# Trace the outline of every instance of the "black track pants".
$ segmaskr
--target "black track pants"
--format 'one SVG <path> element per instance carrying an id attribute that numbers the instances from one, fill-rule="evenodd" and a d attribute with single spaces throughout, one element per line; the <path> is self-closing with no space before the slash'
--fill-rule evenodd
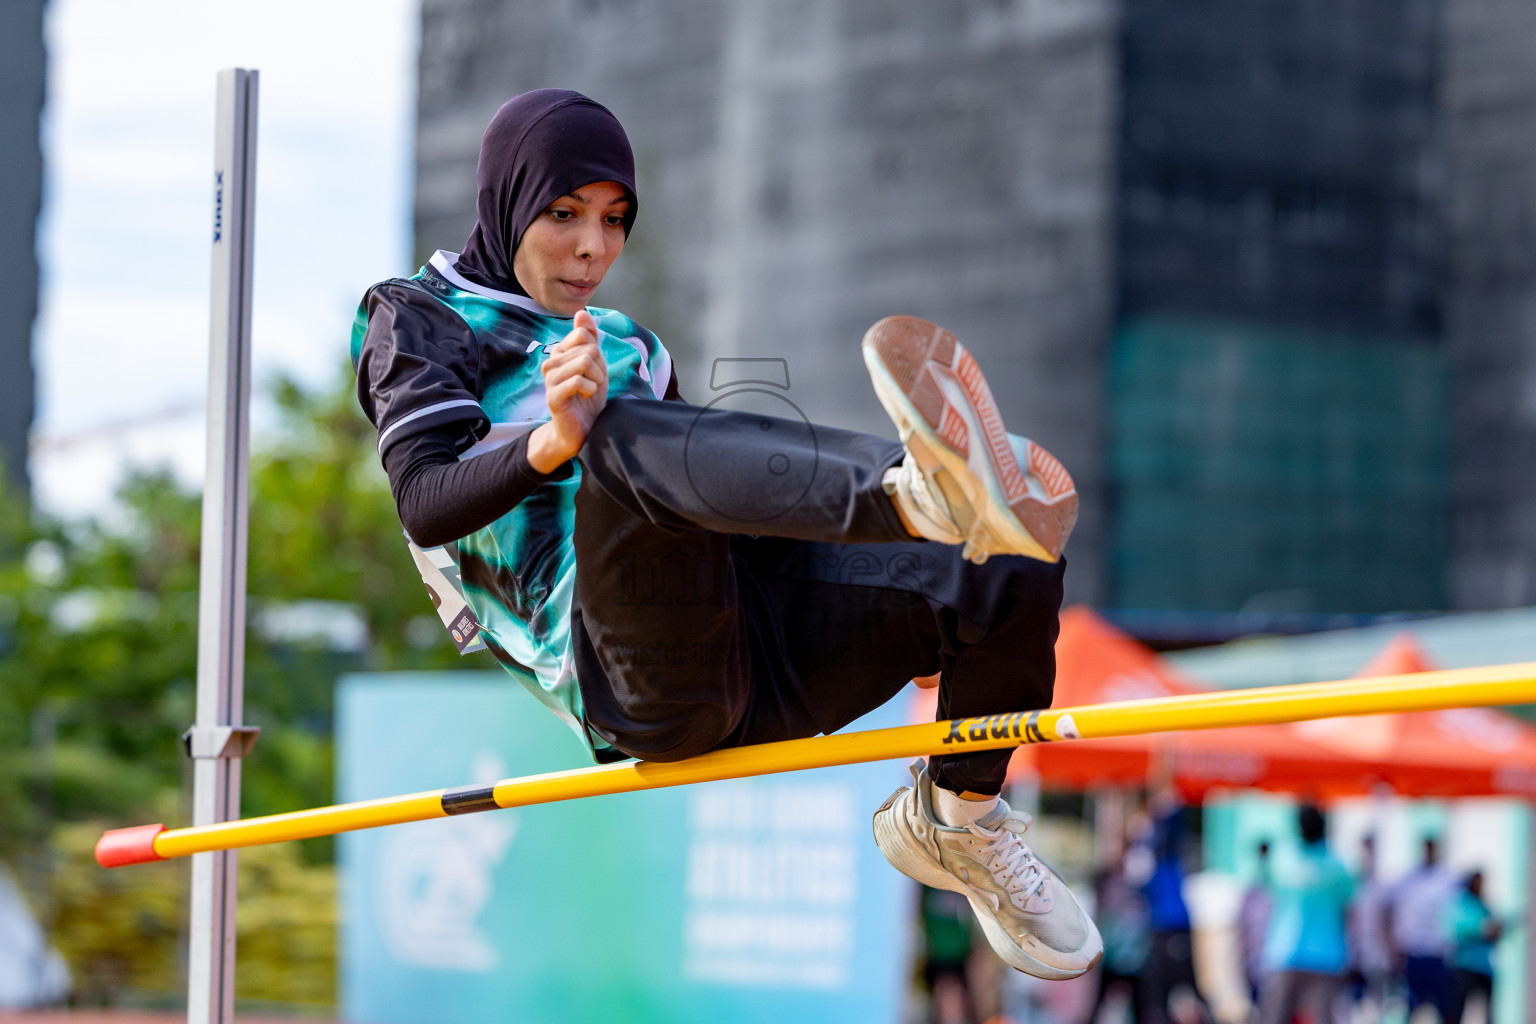
<path id="1" fill-rule="evenodd" d="M 959 547 L 910 539 L 879 483 L 884 471 L 902 459 L 901 445 L 871 436 L 792 420 L 671 403 L 621 400 L 608 404 L 583 447 L 575 526 L 577 592 L 572 615 L 573 654 L 589 727 L 626 754 L 654 761 L 678 760 L 713 749 L 831 733 L 889 700 L 912 678 L 940 672 L 939 716 L 964 717 L 1048 707 L 1051 702 L 1063 565 L 1001 555 L 978 567 L 962 559 Z M 932 758 L 935 779 L 950 790 L 990 794 L 1001 791 L 1011 750 Z"/>

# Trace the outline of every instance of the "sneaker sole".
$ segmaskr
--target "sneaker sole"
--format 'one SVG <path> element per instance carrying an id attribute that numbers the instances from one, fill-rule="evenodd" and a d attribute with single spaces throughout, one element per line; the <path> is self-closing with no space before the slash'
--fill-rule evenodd
<path id="1" fill-rule="evenodd" d="M 1039 446 L 1029 441 L 1028 474 L 1017 461 L 989 386 L 974 359 L 951 333 L 916 317 L 898 316 L 879 320 L 865 335 L 861 347 L 878 398 L 897 427 L 903 443 L 946 494 L 963 533 L 991 551 L 1018 553 L 1052 563 L 1058 560 L 1077 518 L 1078 499 L 1073 481 L 1061 463 Z M 1040 494 L 1030 487 L 1030 475 L 1038 481 Z M 978 451 L 972 452 L 973 439 L 981 442 Z"/>
<path id="2" fill-rule="evenodd" d="M 901 787 L 874 813 L 873 828 L 876 844 L 889 863 L 902 873 L 926 886 L 956 892 L 967 899 L 991 947 L 1006 963 L 1020 971 L 1045 980 L 1068 980 L 1079 977 L 1093 969 L 1102 959 L 1102 949 L 1082 969 L 1066 969 L 1050 966 L 1031 956 L 997 922 L 990 907 L 945 869 L 928 851 L 929 841 L 913 834 L 903 815 L 895 812 L 895 805 L 903 793 L 911 791 L 908 787 Z"/>

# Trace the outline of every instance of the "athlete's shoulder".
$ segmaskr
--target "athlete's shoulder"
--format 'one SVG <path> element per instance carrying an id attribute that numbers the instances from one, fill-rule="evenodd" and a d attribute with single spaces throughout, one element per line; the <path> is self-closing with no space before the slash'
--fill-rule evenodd
<path id="1" fill-rule="evenodd" d="M 419 276 L 411 279 L 394 278 L 381 281 L 366 291 L 354 321 L 350 352 L 357 375 L 357 396 L 363 412 L 379 431 L 379 449 L 382 456 L 388 445 L 425 431 L 452 425 L 472 442 L 490 426 L 481 407 L 481 355 L 478 340 L 469 325 L 433 293 L 427 282 Z"/>
<path id="2" fill-rule="evenodd" d="M 375 327 L 372 333 L 376 339 L 384 334 L 394 335 L 400 332 L 395 330 L 379 331 L 380 326 L 407 328 L 409 334 L 421 334 L 424 338 L 469 333 L 469 324 L 432 286 L 429 280 L 420 275 L 410 278 L 391 278 L 375 283 L 366 290 L 354 314 L 350 342 L 350 353 L 355 366 L 358 362 L 370 335 L 370 323 Z"/>

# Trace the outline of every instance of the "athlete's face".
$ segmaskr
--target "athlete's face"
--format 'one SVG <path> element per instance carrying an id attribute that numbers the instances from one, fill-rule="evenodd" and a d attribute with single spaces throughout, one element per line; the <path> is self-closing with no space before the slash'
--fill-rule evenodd
<path id="1" fill-rule="evenodd" d="M 624 188 L 616 182 L 607 181 L 587 185 L 552 202 L 525 231 L 514 256 L 513 269 L 518 281 L 535 301 L 557 315 L 572 316 L 582 310 L 625 244 L 624 220 L 629 205 Z"/>

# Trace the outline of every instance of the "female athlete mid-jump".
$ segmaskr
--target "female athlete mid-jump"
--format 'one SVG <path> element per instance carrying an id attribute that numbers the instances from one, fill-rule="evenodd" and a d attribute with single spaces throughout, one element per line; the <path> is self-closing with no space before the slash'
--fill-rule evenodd
<path id="1" fill-rule="evenodd" d="M 714 749 L 831 733 L 892 698 L 910 679 L 939 674 L 939 716 L 951 719 L 1050 706 L 1065 545 L 1078 502 L 1069 475 L 1045 450 L 1005 431 L 981 371 L 952 334 L 910 316 L 879 321 L 863 338 L 864 361 L 903 442 L 797 421 L 689 405 L 680 398 L 670 354 L 654 334 L 622 313 L 590 304 L 635 223 L 638 201 L 631 146 L 610 111 L 578 93 L 544 88 L 512 98 L 485 131 L 478 167 L 477 222 L 461 253 L 438 251 L 414 277 L 377 283 L 362 300 L 352 342 L 360 405 L 378 430 L 380 452 L 407 535 L 423 549 L 455 542 L 466 599 L 496 660 L 579 733 L 597 759 L 678 760 Z M 1022 840 L 1031 820 L 1000 799 L 1011 749 L 931 757 L 874 815 L 875 839 L 890 863 L 919 882 L 965 895 L 996 952 L 1013 967 L 1047 979 L 1075 978 L 1099 961 L 1102 939 L 1068 887 Z"/>

